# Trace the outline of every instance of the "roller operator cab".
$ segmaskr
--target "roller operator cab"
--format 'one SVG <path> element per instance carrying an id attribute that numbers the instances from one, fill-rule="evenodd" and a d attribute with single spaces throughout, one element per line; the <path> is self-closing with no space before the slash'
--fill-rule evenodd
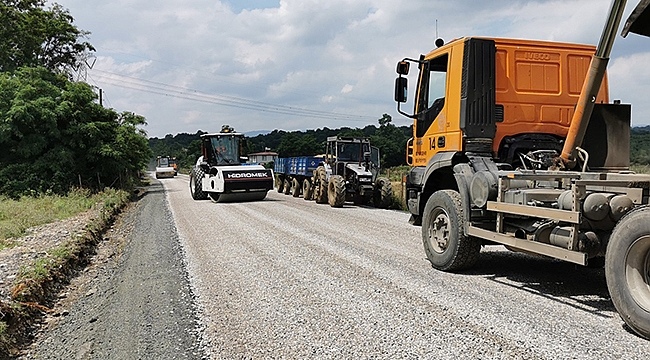
<path id="1" fill-rule="evenodd" d="M 471 37 L 457 39 L 445 44 L 438 40 L 436 49 L 416 59 L 406 58 L 398 62 L 395 95 L 398 112 L 413 119 L 413 134 L 407 145 L 407 163 L 412 166 L 406 178 L 406 196 L 412 224 L 421 225 L 425 253 L 434 268 L 445 271 L 458 271 L 470 268 L 477 261 L 482 246 L 505 245 L 509 250 L 542 255 L 582 265 L 604 266 L 609 291 L 614 305 L 627 325 L 643 337 L 650 337 L 650 175 L 629 172 L 629 146 L 631 105 L 609 100 L 606 66 L 626 1 L 614 0 L 598 46 L 529 40 Z M 650 0 L 642 0 L 630 17 L 624 30 L 647 36 L 650 32 Z M 418 68 L 414 97 L 409 101 L 408 76 L 411 65 Z M 413 113 L 401 109 L 406 100 L 413 105 Z"/>
<path id="2" fill-rule="evenodd" d="M 265 168 L 261 165 L 248 165 L 243 162 L 241 156 L 244 138 L 243 134 L 234 132 L 231 127 L 225 126 L 220 133 L 206 134 L 201 136 L 202 155 L 197 160 L 195 165 L 190 174 L 190 194 L 196 200 L 201 200 L 209 198 L 215 202 L 261 200 L 265 198 L 268 191 L 272 189 L 274 185 L 273 170 Z"/>

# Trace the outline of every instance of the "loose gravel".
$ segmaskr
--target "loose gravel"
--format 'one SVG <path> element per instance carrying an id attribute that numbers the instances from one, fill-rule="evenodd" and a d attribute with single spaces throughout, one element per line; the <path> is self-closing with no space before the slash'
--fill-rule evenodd
<path id="1" fill-rule="evenodd" d="M 162 185 L 156 181 L 136 206 L 125 214 L 98 250 L 98 254 L 89 268 L 60 295 L 60 301 L 45 322 L 44 328 L 37 336 L 32 347 L 25 352 L 23 359 L 197 359 L 206 358 L 202 343 L 202 328 L 184 262 L 183 250 L 180 245 L 171 215 L 168 209 Z"/>
<path id="2" fill-rule="evenodd" d="M 271 191 L 264 201 L 240 203 L 217 203 L 191 200 L 186 175 L 163 181 L 184 251 L 191 283 L 203 313 L 210 356 L 215 359 L 250 358 L 388 358 L 535 359 L 580 359 L 609 358 L 646 359 L 650 357 L 650 343 L 629 332 L 623 325 L 608 296 L 602 269 L 588 269 L 549 259 L 508 252 L 502 247 L 485 247 L 476 267 L 468 273 L 456 274 L 434 271 L 426 260 L 420 238 L 420 228 L 408 224 L 408 213 L 347 205 L 338 209 Z"/>

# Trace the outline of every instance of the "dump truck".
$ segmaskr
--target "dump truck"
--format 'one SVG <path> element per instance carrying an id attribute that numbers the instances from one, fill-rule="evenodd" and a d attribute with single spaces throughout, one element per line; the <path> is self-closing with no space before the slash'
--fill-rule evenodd
<path id="1" fill-rule="evenodd" d="M 176 176 L 176 171 L 172 164 L 170 163 L 172 158 L 168 156 L 157 156 L 156 162 L 155 175 L 156 179 L 163 178 L 168 178 Z"/>
<path id="2" fill-rule="evenodd" d="M 459 271 L 473 267 L 484 245 L 502 245 L 513 251 L 541 255 L 585 266 L 604 266 L 608 290 L 615 307 L 625 323 L 642 337 L 650 338 L 650 175 L 629 172 L 629 146 L 631 106 L 609 98 L 606 67 L 626 1 L 614 0 L 598 46 L 539 41 L 476 37 L 466 37 L 447 42 L 436 40 L 437 48 L 417 58 L 405 58 L 398 62 L 395 95 L 398 112 L 413 119 L 413 135 L 407 144 L 407 161 L 412 167 L 406 178 L 406 196 L 411 223 L 422 226 L 422 239 L 426 256 L 434 268 L 443 271 Z M 638 4 L 625 25 L 623 33 L 650 34 L 650 0 L 645 0 Z M 401 105 L 407 101 L 409 64 L 416 64 L 419 70 L 412 113 L 402 110 Z"/>
<path id="3" fill-rule="evenodd" d="M 312 199 L 319 203 L 328 203 L 333 207 L 342 207 L 346 201 L 359 205 L 366 205 L 372 202 L 375 207 L 386 208 L 390 205 L 393 193 L 389 179 L 379 176 L 380 170 L 380 153 L 378 147 L 371 146 L 369 138 L 355 137 L 332 136 L 327 138 L 326 151 L 322 160 L 314 172 L 308 184 L 303 184 L 304 199 Z"/>
<path id="4" fill-rule="evenodd" d="M 236 132 L 230 127 L 225 124 L 220 133 L 201 134 L 201 148 L 202 154 L 197 160 L 190 174 L 189 186 L 191 195 L 194 200 L 204 200 L 209 198 L 215 202 L 245 201 L 262 200 L 267 196 L 268 191 L 274 188 L 274 179 L 273 170 L 265 168 L 261 165 L 253 165 L 245 164 L 241 157 L 244 139 L 244 135 Z"/>
<path id="5" fill-rule="evenodd" d="M 301 156 L 295 157 L 278 158 L 274 163 L 274 172 L 276 176 L 277 189 L 279 193 L 290 194 L 294 197 L 298 197 L 302 194 L 305 200 L 311 200 L 311 186 L 313 174 L 317 167 L 323 163 L 323 158 L 314 156 Z"/>

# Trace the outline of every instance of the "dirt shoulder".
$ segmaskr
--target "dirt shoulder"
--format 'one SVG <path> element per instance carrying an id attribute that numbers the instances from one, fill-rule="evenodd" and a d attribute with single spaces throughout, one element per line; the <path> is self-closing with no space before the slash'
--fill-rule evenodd
<path id="1" fill-rule="evenodd" d="M 139 202 L 127 210 L 107 233 L 88 267 L 59 294 L 59 299 L 44 321 L 31 346 L 22 352 L 20 359 L 122 359 L 155 358 L 196 359 L 205 358 L 201 342 L 201 328 L 184 264 L 182 252 L 161 184 L 156 181 Z"/>

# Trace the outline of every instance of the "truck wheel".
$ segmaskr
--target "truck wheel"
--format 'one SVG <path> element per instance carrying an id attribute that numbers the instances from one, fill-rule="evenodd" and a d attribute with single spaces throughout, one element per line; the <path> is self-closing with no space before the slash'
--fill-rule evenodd
<path id="1" fill-rule="evenodd" d="M 328 201 L 331 207 L 342 207 L 345 201 L 346 192 L 345 189 L 345 182 L 342 176 L 338 175 L 333 175 L 330 179 L 328 186 Z"/>
<path id="2" fill-rule="evenodd" d="M 624 322 L 633 330 L 642 337 L 650 339 L 650 223 L 647 219 L 650 215 L 650 207 L 645 207 L 633 211 L 624 216 L 613 229 L 607 247 L 605 263 L 605 271 L 607 286 L 613 303 Z"/>
<path id="3" fill-rule="evenodd" d="M 299 197 L 302 189 L 302 187 L 298 179 L 296 178 L 295 177 L 292 181 L 292 191 L 291 193 L 293 197 Z"/>
<path id="4" fill-rule="evenodd" d="M 328 202 L 328 192 L 326 172 L 325 167 L 319 166 L 316 170 L 316 175 L 315 175 L 317 183 L 316 182 L 317 191 L 315 195 L 315 199 L 317 203 L 322 204 Z"/>
<path id="5" fill-rule="evenodd" d="M 204 175 L 204 171 L 199 168 L 193 168 L 190 173 L 190 177 L 189 186 L 191 195 L 194 200 L 203 200 L 207 199 L 208 195 L 202 190 L 202 182 Z"/>
<path id="6" fill-rule="evenodd" d="M 310 178 L 306 178 L 303 182 L 303 196 L 304 200 L 312 200 L 313 193 L 312 190 L 312 183 Z"/>
<path id="7" fill-rule="evenodd" d="M 284 176 L 279 175 L 277 180 L 276 183 L 278 184 L 278 188 L 277 189 L 278 193 L 283 193 L 284 191 Z"/>
<path id="8" fill-rule="evenodd" d="M 284 183 L 284 194 L 287 195 L 291 193 L 291 183 L 289 179 L 290 178 L 285 178 Z"/>
<path id="9" fill-rule="evenodd" d="M 469 268 L 477 262 L 481 244 L 476 238 L 465 236 L 463 232 L 464 220 L 460 194 L 452 190 L 441 190 L 436 192 L 427 200 L 423 215 L 422 228 L 422 235 L 425 251 L 428 259 L 434 268 L 445 271 L 457 271 Z"/>
<path id="10" fill-rule="evenodd" d="M 388 179 L 383 177 L 377 179 L 375 183 L 374 199 L 373 199 L 375 207 L 387 209 L 390 205 L 392 200 L 393 194 L 392 185 Z"/>

